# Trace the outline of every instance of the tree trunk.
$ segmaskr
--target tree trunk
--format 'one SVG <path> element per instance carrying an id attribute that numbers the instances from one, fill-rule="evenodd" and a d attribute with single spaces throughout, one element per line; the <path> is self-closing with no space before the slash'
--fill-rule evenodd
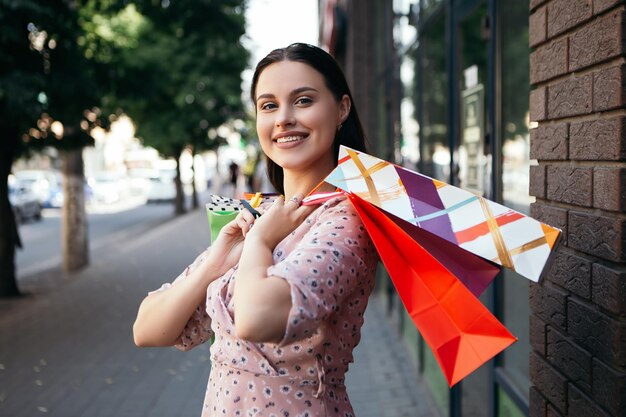
<path id="1" fill-rule="evenodd" d="M 193 210 L 198 209 L 199 205 L 198 195 L 196 185 L 196 179 L 195 160 L 195 156 L 192 149 L 192 163 L 191 167 L 192 171 L 192 206 Z"/>
<path id="2" fill-rule="evenodd" d="M 182 185 L 181 175 L 180 168 L 180 152 L 175 156 L 176 164 L 176 175 L 174 180 L 176 189 L 175 210 L 176 215 L 184 214 L 186 210 L 185 211 L 184 191 Z"/>
<path id="3" fill-rule="evenodd" d="M 17 129 L 8 129 L 5 127 L 3 132 L 4 136 L 0 140 L 0 297 L 12 297 L 19 296 L 20 292 L 17 285 L 15 263 L 15 247 L 21 247 L 21 243 L 18 230 L 13 211 L 8 198 L 8 176 L 10 172 L 15 154 L 19 132 Z"/>
<path id="4" fill-rule="evenodd" d="M 61 230 L 62 250 L 62 269 L 69 272 L 77 270 L 89 264 L 88 231 L 88 227 L 85 204 L 84 186 L 85 182 L 82 149 L 61 151 L 63 182 L 64 203 L 62 209 L 62 226 Z"/>

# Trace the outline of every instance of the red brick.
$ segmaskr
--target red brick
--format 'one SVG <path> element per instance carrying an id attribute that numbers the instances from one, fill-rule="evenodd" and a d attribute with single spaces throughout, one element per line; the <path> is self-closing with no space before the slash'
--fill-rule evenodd
<path id="1" fill-rule="evenodd" d="M 565 377 L 556 370 L 547 362 L 535 352 L 531 352 L 530 357 L 529 370 L 531 383 L 533 383 L 542 394 L 548 400 L 550 404 L 554 405 L 559 412 L 566 414 L 567 400 L 567 381 Z"/>
<path id="2" fill-rule="evenodd" d="M 568 50 L 568 41 L 566 37 L 538 47 L 535 51 L 530 54 L 530 80 L 531 84 L 542 82 L 566 73 L 568 70 L 568 60 L 567 56 Z"/>
<path id="3" fill-rule="evenodd" d="M 625 91 L 626 84 L 624 74 L 624 66 L 615 66 L 598 71 L 593 74 L 593 111 L 603 111 L 623 107 L 625 103 L 626 96 Z"/>
<path id="4" fill-rule="evenodd" d="M 569 37 L 569 71 L 575 71 L 620 55 L 623 51 L 622 36 L 623 38 L 623 26 L 624 8 L 619 8 L 608 14 L 599 18 L 593 20 L 578 30 Z"/>
<path id="5" fill-rule="evenodd" d="M 591 391 L 591 372 L 592 368 L 591 355 L 571 342 L 562 334 L 557 331 L 552 327 L 548 327 L 547 340 L 547 360 L 566 376 L 573 382 L 582 387 L 587 391 Z"/>
<path id="6" fill-rule="evenodd" d="M 612 417 L 604 410 L 590 398 L 581 390 L 573 384 L 568 384 L 568 411 L 571 416 L 600 417 Z"/>
<path id="7" fill-rule="evenodd" d="M 567 243 L 568 247 L 611 261 L 619 262 L 626 261 L 624 239 L 626 236 L 626 220 L 610 216 L 600 216 L 595 213 L 586 213 L 570 211 L 568 221 L 568 232 Z"/>
<path id="8" fill-rule="evenodd" d="M 530 116 L 530 121 L 539 121 L 547 119 L 547 110 L 546 106 L 547 92 L 545 87 L 540 87 L 530 92 L 529 100 Z"/>
<path id="9" fill-rule="evenodd" d="M 531 283 L 529 289 L 529 305 L 532 312 L 544 321 L 566 331 L 567 327 L 567 293 L 548 283 L 540 284 Z"/>
<path id="10" fill-rule="evenodd" d="M 563 166 L 549 166 L 547 169 L 547 199 L 580 206 L 589 207 L 592 205 L 593 176 L 593 168 L 588 168 Z"/>
<path id="11" fill-rule="evenodd" d="M 531 348 L 540 354 L 545 357 L 546 355 L 546 339 L 547 327 L 546 323 L 537 316 L 533 314 L 534 315 L 530 315 L 529 322 L 529 337 Z"/>
<path id="12" fill-rule="evenodd" d="M 547 5 L 547 23 L 548 37 L 550 38 L 571 28 L 592 17 L 592 0 L 554 0 Z"/>
<path id="13" fill-rule="evenodd" d="M 529 195 L 531 195 L 540 198 L 546 198 L 546 183 L 545 166 L 541 165 L 534 165 L 530 166 L 529 173 Z"/>
<path id="14" fill-rule="evenodd" d="M 546 415 L 547 402 L 540 392 L 535 386 L 531 386 L 529 390 L 529 417 L 545 417 Z"/>
<path id="15" fill-rule="evenodd" d="M 611 161 L 626 160 L 626 118 L 613 118 L 571 123 L 569 133 L 569 154 L 571 159 L 578 160 L 607 160 Z M 531 137 L 531 153 L 532 151 L 532 135 Z"/>
<path id="16" fill-rule="evenodd" d="M 568 210 L 552 206 L 539 202 L 531 203 L 531 216 L 536 219 L 544 223 L 562 230 L 562 238 L 565 245 L 567 244 L 568 226 Z"/>
<path id="17" fill-rule="evenodd" d="M 546 0 L 530 0 L 530 10 L 532 10 L 544 3 L 545 3 Z"/>
<path id="18" fill-rule="evenodd" d="M 553 406 L 549 403 L 548 402 L 546 413 L 546 417 L 565 417 L 567 416 L 561 413 Z"/>
<path id="19" fill-rule="evenodd" d="M 548 276 L 550 281 L 571 292 L 583 298 L 587 299 L 591 298 L 591 279 L 592 262 L 589 260 L 576 255 L 576 254 L 566 248 L 560 248 L 554 256 L 554 260 Z"/>
<path id="20" fill-rule="evenodd" d="M 594 167 L 593 192 L 593 206 L 600 209 L 623 212 L 626 207 L 626 168 L 622 167 Z"/>
<path id="21" fill-rule="evenodd" d="M 616 5 L 624 3 L 624 0 L 593 0 L 593 12 L 594 14 L 598 14 Z"/>
<path id="22" fill-rule="evenodd" d="M 599 263 L 594 263 L 592 269 L 592 301 L 601 307 L 615 314 L 622 315 L 626 315 L 626 268 L 622 265 L 617 266 L 612 266 Z"/>
<path id="23" fill-rule="evenodd" d="M 545 160 L 566 160 L 568 153 L 568 135 L 569 127 L 567 123 L 543 123 L 536 128 L 530 131 L 530 159 Z"/>
<path id="24" fill-rule="evenodd" d="M 625 366 L 626 338 L 626 329 L 624 324 L 603 312 L 595 306 L 584 304 L 573 298 L 569 298 L 567 307 L 568 317 L 568 329 L 570 338 L 579 346 L 587 351 L 593 356 L 600 359 L 604 362 L 620 367 Z"/>
<path id="25" fill-rule="evenodd" d="M 590 113 L 592 108 L 591 102 L 592 96 L 592 79 L 591 75 L 580 76 L 572 77 L 548 87 L 547 101 L 548 117 L 553 118 L 567 117 Z"/>
<path id="26" fill-rule="evenodd" d="M 529 46 L 533 47 L 545 41 L 547 36 L 547 18 L 546 7 L 542 7 L 531 14 L 529 18 Z"/>
<path id="27" fill-rule="evenodd" d="M 593 376 L 593 396 L 596 401 L 611 412 L 614 416 L 622 416 L 626 415 L 626 372 L 618 370 L 607 365 L 598 359 L 594 359 L 592 372 Z M 622 346 L 626 346 L 626 340 L 622 340 Z"/>

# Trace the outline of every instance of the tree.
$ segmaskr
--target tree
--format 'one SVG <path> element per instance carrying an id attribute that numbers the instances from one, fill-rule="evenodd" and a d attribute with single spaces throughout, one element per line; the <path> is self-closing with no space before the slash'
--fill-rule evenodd
<path id="1" fill-rule="evenodd" d="M 231 118 L 241 116 L 243 112 L 241 98 L 241 73 L 247 64 L 248 54 L 239 42 L 245 31 L 244 9 L 245 0 L 191 0 L 172 2 L 156 2 L 147 0 L 136 2 L 139 12 L 146 18 L 142 22 L 137 46 L 124 49 L 120 52 L 117 68 L 123 69 L 125 76 L 116 76 L 120 81 L 114 100 L 136 123 L 138 137 L 142 138 L 145 144 L 153 147 L 163 154 L 178 160 L 183 149 L 190 147 L 195 151 L 215 147 L 208 136 L 208 131 L 219 126 Z M 176 179 L 177 190 L 176 213 L 184 212 L 182 187 L 179 167 Z"/>
<path id="2" fill-rule="evenodd" d="M 73 270 L 88 264 L 87 224 L 84 203 L 84 179 L 81 149 L 93 143 L 88 131 L 102 121 L 98 107 L 103 87 L 107 85 L 105 68 L 84 46 L 85 32 L 83 24 L 96 9 L 114 9 L 115 2 L 89 0 L 81 2 L 58 0 L 27 0 L 19 2 L 0 0 L 0 43 L 2 52 L 0 59 L 0 131 L 6 136 L 0 143 L 0 232 L 0 296 L 19 295 L 15 277 L 15 247 L 20 241 L 8 198 L 7 180 L 15 157 L 26 151 L 51 146 L 60 149 L 64 179 L 64 204 L 62 220 L 63 269 Z"/>
<path id="3" fill-rule="evenodd" d="M 8 177 L 15 157 L 22 149 L 22 135 L 26 133 L 29 127 L 33 126 L 41 112 L 43 100 L 41 94 L 44 83 L 41 56 L 36 49 L 36 38 L 32 34 L 31 19 L 49 13 L 49 9 L 35 2 L 14 2 L 3 0 L 0 3 L 0 64 L 0 132 L 3 136 L 0 140 L 0 296 L 14 296 L 19 295 L 15 274 L 15 247 L 21 245 L 14 216 L 8 197 Z"/>
<path id="4" fill-rule="evenodd" d="M 96 125 L 105 125 L 110 121 L 109 112 L 118 109 L 130 115 L 136 122 L 139 136 L 163 153 L 178 159 L 183 148 L 190 145 L 197 149 L 209 146 L 207 132 L 241 111 L 240 90 L 240 75 L 246 64 L 247 54 L 238 41 L 244 32 L 244 0 L 191 0 L 174 2 L 149 0 L 124 1 L 114 0 L 0 0 L 0 130 L 5 137 L 0 143 L 0 297 L 19 294 L 15 278 L 15 248 L 20 242 L 16 224 L 8 199 L 7 179 L 14 159 L 23 151 L 53 146 L 61 150 L 65 200 L 63 212 L 63 265 L 66 270 L 73 270 L 88 264 L 87 224 L 84 203 L 84 175 L 81 149 L 93 143 L 89 132 Z M 182 191 L 179 172 L 177 176 L 178 196 L 177 212 L 182 212 Z"/>

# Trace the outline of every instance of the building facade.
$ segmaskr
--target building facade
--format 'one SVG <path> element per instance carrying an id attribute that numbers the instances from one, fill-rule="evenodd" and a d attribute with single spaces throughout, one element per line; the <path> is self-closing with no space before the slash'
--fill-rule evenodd
<path id="1" fill-rule="evenodd" d="M 563 230 L 563 242 L 541 284 L 534 284 L 510 271 L 503 272 L 480 299 L 520 341 L 449 390 L 433 356 L 401 306 L 390 281 L 382 274 L 376 291 L 388 307 L 390 324 L 396 326 L 415 360 L 416 376 L 426 382 L 442 416 L 626 416 L 626 215 L 626 118 L 626 59 L 624 0 L 321 0 L 320 5 L 320 43 L 334 55 L 346 70 L 374 154 L 486 197 Z"/>

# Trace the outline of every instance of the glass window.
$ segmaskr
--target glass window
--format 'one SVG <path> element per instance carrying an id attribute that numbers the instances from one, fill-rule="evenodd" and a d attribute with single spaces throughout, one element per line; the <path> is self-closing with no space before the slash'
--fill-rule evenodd
<path id="1" fill-rule="evenodd" d="M 436 11 L 439 7 L 443 3 L 442 0 L 421 0 L 421 15 L 423 19 L 427 18 Z"/>
<path id="2" fill-rule="evenodd" d="M 462 188 L 480 195 L 490 198 L 491 162 L 491 157 L 486 137 L 485 87 L 487 75 L 486 71 L 487 61 L 487 37 L 484 29 L 487 16 L 487 8 L 485 3 L 481 2 L 460 24 L 457 37 L 459 44 L 458 49 L 460 57 L 459 61 L 460 71 L 458 75 L 460 92 L 459 97 L 460 108 L 459 113 L 460 117 L 459 144 L 456 154 L 458 185 Z"/>
<path id="3" fill-rule="evenodd" d="M 414 365 L 418 365 L 419 354 L 418 349 L 418 340 L 419 334 L 415 325 L 409 314 L 407 312 L 403 305 L 402 307 L 403 322 L 402 334 L 411 356 L 411 358 L 414 362 L 413 366 Z"/>
<path id="4" fill-rule="evenodd" d="M 447 113 L 448 109 L 448 77 L 446 65 L 447 61 L 447 47 L 445 13 L 434 16 L 420 36 L 416 73 L 420 80 L 421 91 L 417 88 L 413 90 L 414 94 L 413 99 L 416 108 L 420 110 L 419 130 L 420 138 L 420 153 L 419 170 L 426 175 L 450 183 L 450 163 L 451 159 L 449 146 Z M 424 378 L 442 415 L 447 415 L 449 408 L 449 389 L 445 378 L 429 347 L 424 347 L 422 351 L 423 363 L 421 364 Z"/>
<path id="5" fill-rule="evenodd" d="M 500 2 L 501 51 L 502 123 L 502 196 L 504 205 L 525 214 L 529 213 L 530 203 L 535 200 L 528 195 L 529 153 L 528 113 L 529 79 L 528 14 L 528 0 L 519 2 Z M 528 295 L 529 281 L 506 269 L 501 283 L 504 287 L 503 294 L 503 324 L 520 340 L 504 351 L 503 359 L 503 371 L 516 389 L 524 393 L 528 400 L 529 376 L 529 366 L 528 359 L 530 351 L 529 336 L 529 314 Z"/>
<path id="6" fill-rule="evenodd" d="M 456 178 L 455 185 L 477 194 L 490 197 L 491 163 L 489 145 L 486 141 L 486 91 L 488 51 L 488 40 L 484 30 L 487 13 L 486 3 L 482 0 L 459 23 L 456 29 L 456 39 L 458 43 L 456 50 L 459 65 L 458 69 L 459 131 L 455 153 Z M 488 417 L 490 408 L 485 404 L 489 394 L 490 366 L 484 365 L 466 377 L 462 383 L 461 416 Z M 491 291 L 487 290 L 480 298 L 483 304 L 487 304 Z"/>
<path id="7" fill-rule="evenodd" d="M 498 404 L 497 417 L 526 417 L 526 414 L 520 410 L 510 398 L 502 389 L 498 389 Z"/>
<path id="8" fill-rule="evenodd" d="M 444 16 L 440 15 L 420 38 L 421 69 L 418 65 L 416 72 L 421 71 L 420 75 L 422 82 L 422 91 L 414 90 L 416 95 L 413 100 L 418 103 L 417 108 L 421 108 L 420 132 L 421 148 L 420 170 L 426 175 L 450 183 L 450 150 L 448 144 L 448 125 L 447 116 L 448 102 L 447 98 L 448 82 L 446 67 L 446 53 L 447 49 Z"/>
<path id="9" fill-rule="evenodd" d="M 449 405 L 449 388 L 446 380 L 430 348 L 426 347 L 424 350 L 424 370 L 423 377 L 431 391 L 434 400 L 442 415 L 448 415 Z"/>

